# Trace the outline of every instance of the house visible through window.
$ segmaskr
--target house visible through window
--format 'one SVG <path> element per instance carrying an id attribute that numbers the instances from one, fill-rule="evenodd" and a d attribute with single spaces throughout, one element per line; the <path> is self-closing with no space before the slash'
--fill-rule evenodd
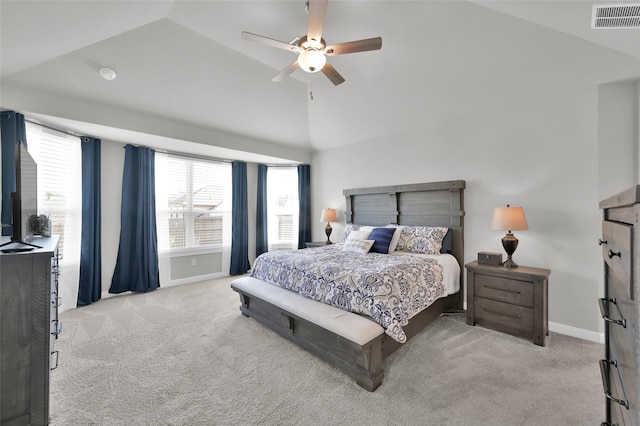
<path id="1" fill-rule="evenodd" d="M 298 244 L 298 216 L 299 212 L 298 193 L 298 176 L 296 167 L 269 167 L 267 171 L 267 193 L 268 233 L 269 251 L 296 249 Z"/>
<path id="2" fill-rule="evenodd" d="M 158 232 L 161 250 L 164 248 L 173 251 L 192 248 L 220 248 L 231 245 L 226 231 L 230 226 L 231 168 L 230 163 L 208 161 L 171 155 L 156 154 L 156 181 L 157 215 L 159 219 Z"/>

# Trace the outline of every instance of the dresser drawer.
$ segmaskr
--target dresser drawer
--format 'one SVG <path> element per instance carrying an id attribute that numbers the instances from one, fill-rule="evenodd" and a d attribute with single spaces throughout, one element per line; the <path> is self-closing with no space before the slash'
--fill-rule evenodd
<path id="1" fill-rule="evenodd" d="M 511 334 L 529 338 L 533 338 L 533 309 L 478 297 L 475 300 L 475 319 L 476 323 Z"/>
<path id="2" fill-rule="evenodd" d="M 479 274 L 475 275 L 475 296 L 530 308 L 533 307 L 533 286 L 531 282 L 521 281 L 517 280 Z"/>
<path id="3" fill-rule="evenodd" d="M 625 290 L 625 297 L 634 300 L 633 287 L 631 279 L 632 273 L 632 248 L 633 226 L 615 222 L 607 221 L 603 221 L 602 237 L 602 253 L 604 261 L 610 269 L 610 273 L 622 284 Z"/>

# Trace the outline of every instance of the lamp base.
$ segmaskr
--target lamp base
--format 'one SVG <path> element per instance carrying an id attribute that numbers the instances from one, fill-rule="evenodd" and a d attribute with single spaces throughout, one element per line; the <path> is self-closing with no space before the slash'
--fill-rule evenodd
<path id="1" fill-rule="evenodd" d="M 518 266 L 512 259 L 512 255 L 515 251 L 518 245 L 518 239 L 509 231 L 502 239 L 502 244 L 505 251 L 508 257 L 506 261 L 501 264 L 507 268 L 517 268 Z"/>
<path id="2" fill-rule="evenodd" d="M 327 223 L 326 228 L 325 226 L 325 231 L 327 238 L 326 244 L 332 244 L 332 242 L 330 240 L 330 236 L 332 232 L 332 228 L 330 224 L 331 223 Z"/>
<path id="3" fill-rule="evenodd" d="M 510 268 L 516 268 L 519 266 L 510 258 L 512 257 L 508 257 L 508 259 L 504 262 L 502 264 L 503 267 Z"/>

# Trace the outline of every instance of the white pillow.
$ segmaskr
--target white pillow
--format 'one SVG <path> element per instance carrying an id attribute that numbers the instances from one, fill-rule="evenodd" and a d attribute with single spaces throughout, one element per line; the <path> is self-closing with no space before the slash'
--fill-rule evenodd
<path id="1" fill-rule="evenodd" d="M 342 251 L 354 253 L 364 254 L 368 253 L 371 248 L 375 242 L 375 240 L 360 240 L 353 239 L 345 241 Z"/>
<path id="2" fill-rule="evenodd" d="M 349 234 L 347 238 L 347 241 L 352 240 L 367 240 L 367 239 L 371 233 L 371 231 L 369 230 L 354 230 L 349 233 Z"/>
<path id="3" fill-rule="evenodd" d="M 401 236 L 402 230 L 402 226 L 399 226 L 394 224 L 390 224 L 386 227 L 396 228 L 392 237 L 391 241 L 389 245 L 389 249 L 388 253 L 393 253 L 391 252 L 395 251 Z"/>

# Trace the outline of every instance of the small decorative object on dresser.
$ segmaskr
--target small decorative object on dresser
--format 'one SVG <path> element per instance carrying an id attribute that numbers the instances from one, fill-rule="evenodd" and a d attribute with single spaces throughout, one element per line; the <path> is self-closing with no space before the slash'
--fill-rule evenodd
<path id="1" fill-rule="evenodd" d="M 326 244 L 331 244 L 330 237 L 332 232 L 332 228 L 329 222 L 337 222 L 337 218 L 336 209 L 327 208 L 322 210 L 321 217 L 321 222 L 326 222 L 327 224 L 325 228 L 325 232 L 327 236 Z"/>
<path id="2" fill-rule="evenodd" d="M 466 265 L 467 271 L 467 323 L 471 325 L 480 324 L 501 331 L 530 339 L 537 345 L 545 346 L 548 333 L 548 277 L 552 271 L 545 269 L 522 266 L 516 269 L 507 269 L 501 266 L 483 265 L 475 261 Z"/>
<path id="3" fill-rule="evenodd" d="M 502 239 L 502 245 L 508 257 L 502 266 L 509 268 L 517 268 L 518 266 L 512 259 L 512 255 L 515 251 L 518 245 L 518 240 L 511 232 L 515 230 L 527 230 L 528 226 L 524 212 L 522 207 L 512 207 L 508 205 L 505 207 L 495 208 L 492 223 L 492 229 L 497 230 L 506 230 L 507 234 Z"/>
<path id="4" fill-rule="evenodd" d="M 627 190 L 612 196 L 600 202 L 600 207 L 603 211 L 602 236 L 598 242 L 602 249 L 604 276 L 604 297 L 598 300 L 605 328 L 605 353 L 600 365 L 606 404 L 606 422 L 602 425 L 640 425 L 640 332 L 638 326 L 640 315 L 640 277 L 637 270 L 640 241 L 640 186 L 635 186 Z"/>
<path id="5" fill-rule="evenodd" d="M 484 252 L 479 252 L 477 261 L 481 264 L 498 265 L 502 264 L 502 253 Z"/>

